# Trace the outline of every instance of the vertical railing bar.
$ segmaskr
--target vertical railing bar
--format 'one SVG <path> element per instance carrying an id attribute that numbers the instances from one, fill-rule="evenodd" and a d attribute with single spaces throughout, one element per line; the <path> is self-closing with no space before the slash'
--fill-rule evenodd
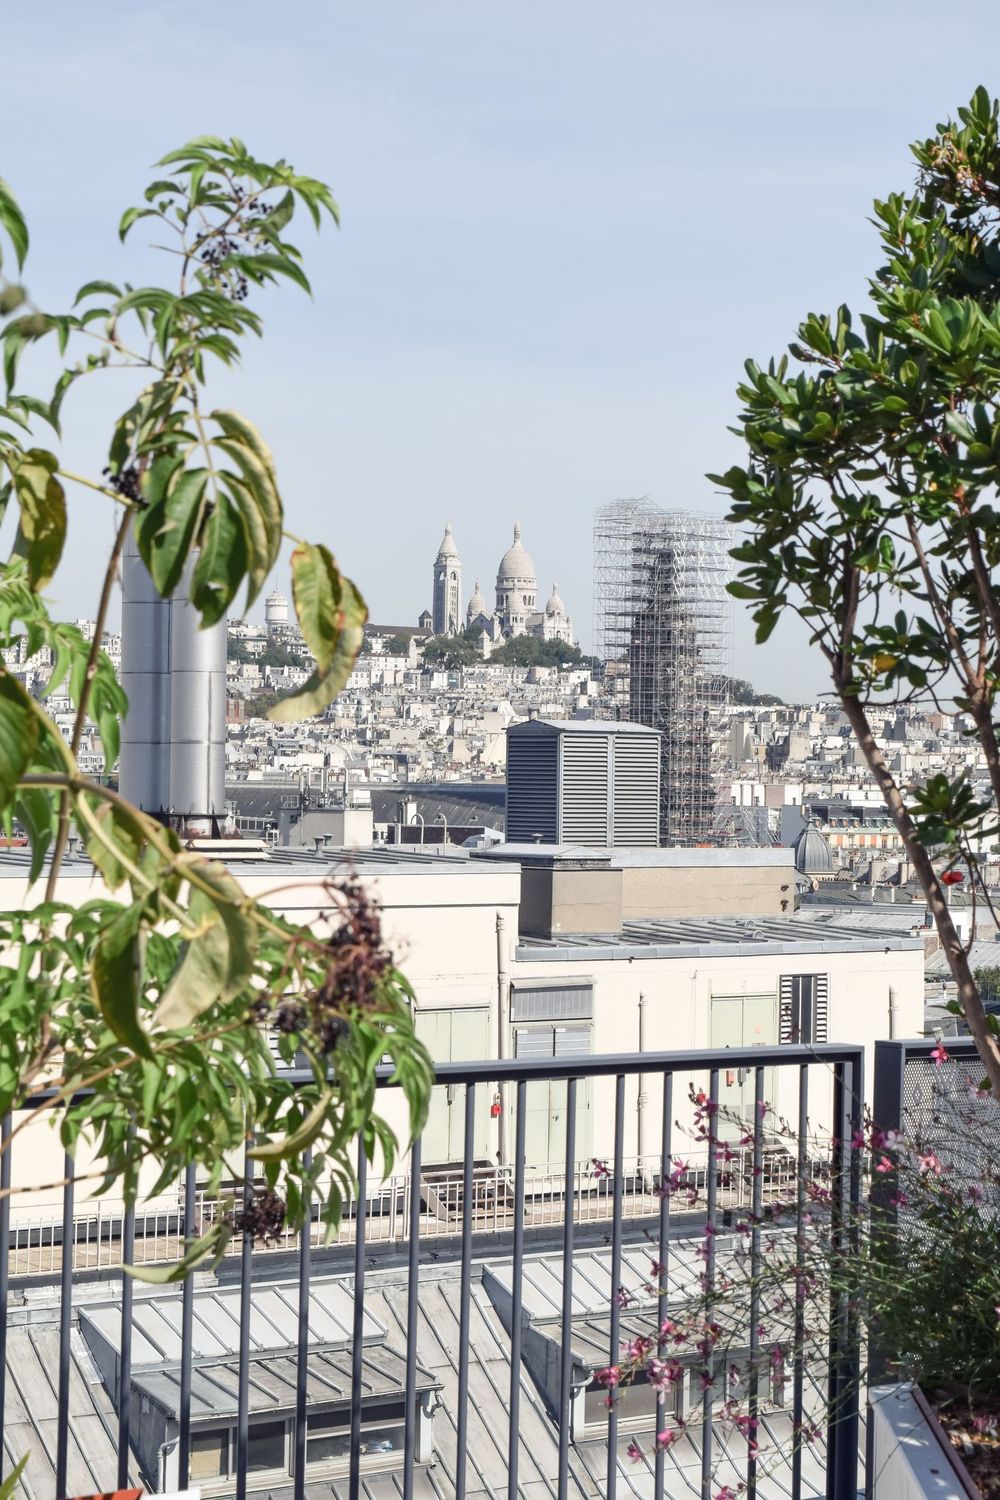
<path id="1" fill-rule="evenodd" d="M 349 1500 L 359 1500 L 360 1493 L 361 1429 L 365 1276 L 366 1270 L 367 1178 L 368 1163 L 363 1133 L 359 1135 L 355 1224 L 354 1287 L 352 1353 L 352 1381 L 350 1415 Z"/>
<path id="2" fill-rule="evenodd" d="M 511 1367 L 509 1405 L 508 1470 L 508 1500 L 517 1500 L 520 1435 L 519 1422 L 521 1375 L 522 1318 L 524 1241 L 525 1156 L 526 1146 L 526 1082 L 520 1079 L 516 1085 L 514 1216 L 512 1279 Z"/>
<path id="3" fill-rule="evenodd" d="M 117 1486 L 119 1490 L 127 1489 L 131 1436 L 131 1370 L 134 1279 L 127 1268 L 133 1264 L 135 1249 L 135 1201 L 133 1195 L 125 1201 L 122 1234 L 121 1308 L 120 1355 L 118 1378 L 118 1413 L 119 1417 Z M 100 1238 L 98 1244 L 98 1261 L 100 1257 Z"/>
<path id="4" fill-rule="evenodd" d="M 418 1288 L 420 1241 L 420 1216 L 421 1194 L 420 1181 L 422 1140 L 419 1135 L 412 1144 L 410 1175 L 410 1216 L 407 1303 L 406 1375 L 404 1449 L 403 1500 L 413 1500 L 416 1438 L 416 1351 L 418 1331 Z"/>
<path id="5" fill-rule="evenodd" d="M 756 1457 L 759 1407 L 760 1303 L 763 1150 L 763 1120 L 765 1111 L 764 1088 L 764 1068 L 757 1066 L 755 1072 L 751 1196 L 750 1317 L 749 1346 L 747 1493 L 748 1500 L 755 1500 L 757 1493 L 757 1461 Z"/>
<path id="6" fill-rule="evenodd" d="M 472 1206 L 474 1186 L 473 1170 L 475 1143 L 475 1084 L 465 1083 L 464 1153 L 462 1188 L 462 1229 L 457 1426 L 456 1451 L 456 1500 L 465 1500 L 466 1485 L 469 1381 L 469 1354 L 471 1307 Z"/>
<path id="7" fill-rule="evenodd" d="M 57 1417 L 56 1496 L 61 1497 L 67 1495 L 68 1439 L 70 1426 L 69 1415 L 69 1402 L 71 1346 L 72 1281 L 74 1206 L 74 1159 L 65 1152 L 62 1216 L 62 1250 L 60 1284 L 58 1389 L 57 1394 Z"/>
<path id="8" fill-rule="evenodd" d="M 252 1134 L 246 1141 L 243 1168 L 243 1226 L 242 1230 L 238 1379 L 238 1406 L 236 1436 L 236 1500 L 246 1500 L 248 1465 L 249 1428 L 249 1365 L 253 1242 L 251 1210 L 254 1196 L 253 1187 L 254 1162 L 249 1153 L 252 1148 Z"/>
<path id="9" fill-rule="evenodd" d="M 614 1142 L 613 1185 L 613 1214 L 611 1261 L 611 1293 L 609 1367 L 618 1365 L 621 1355 L 620 1317 L 621 1307 L 619 1296 L 621 1277 L 624 1160 L 623 1153 L 625 1098 L 625 1076 L 620 1074 L 616 1076 Z M 608 1397 L 611 1403 L 608 1416 L 607 1500 L 616 1500 L 618 1463 L 617 1446 L 618 1429 L 617 1388 L 612 1384 L 608 1389 Z"/>
<path id="10" fill-rule="evenodd" d="M 658 1259 L 659 1263 L 657 1325 L 661 1325 L 668 1313 L 667 1303 L 669 1280 L 668 1268 L 670 1219 L 671 1209 L 669 1186 L 671 1172 L 673 1088 L 673 1074 L 665 1074 L 663 1082 L 663 1104 L 661 1149 Z M 665 1451 L 656 1440 L 657 1435 L 666 1428 L 666 1397 L 662 1391 L 657 1391 L 654 1475 L 654 1500 L 662 1500 L 665 1476 Z M 657 1353 L 662 1353 L 658 1344 Z"/>
<path id="11" fill-rule="evenodd" d="M 311 1284 L 312 1196 L 309 1182 L 312 1163 L 312 1150 L 307 1149 L 303 1157 L 303 1221 L 300 1233 L 299 1256 L 299 1292 L 297 1316 L 296 1405 L 294 1440 L 294 1500 L 305 1500 L 309 1331 L 309 1315 Z"/>
<path id="12" fill-rule="evenodd" d="M 193 1340 L 193 1270 L 184 1277 L 182 1292 L 181 1363 L 180 1378 L 179 1453 L 179 1472 L 178 1487 L 182 1492 L 188 1488 L 190 1461 L 190 1437 Z M 183 1236 L 186 1250 L 195 1237 L 196 1166 L 188 1165 L 185 1171 Z"/>
<path id="13" fill-rule="evenodd" d="M 716 1259 L 717 1174 L 719 1114 L 719 1069 L 710 1069 L 709 1097 L 707 1103 L 708 1149 L 706 1193 L 705 1266 L 705 1318 L 706 1332 L 704 1345 L 706 1381 L 702 1399 L 702 1423 L 701 1482 L 702 1494 L 706 1499 L 710 1495 L 713 1445 L 712 1413 L 714 1389 L 715 1358 L 708 1329 L 713 1320 Z"/>
<path id="14" fill-rule="evenodd" d="M 0 1479 L 4 1475 L 4 1449 L 3 1444 L 6 1388 L 7 1338 L 7 1320 L 9 1285 L 10 1229 L 11 1141 L 12 1121 L 9 1113 L 4 1116 L 0 1130 L 0 1208 Z"/>
<path id="15" fill-rule="evenodd" d="M 861 1374 L 860 1339 L 860 1322 L 853 1299 L 845 1294 L 843 1301 L 843 1325 L 840 1348 L 842 1363 L 840 1417 L 837 1428 L 838 1456 L 837 1463 L 839 1494 L 854 1500 L 858 1486 L 860 1422 L 859 1409 Z M 859 1050 L 856 1060 L 846 1063 L 849 1081 L 845 1090 L 845 1123 L 842 1161 L 845 1177 L 846 1210 L 843 1234 L 846 1254 L 852 1258 L 860 1253 L 861 1178 L 864 1100 L 863 1093 L 864 1053 Z"/>
<path id="16" fill-rule="evenodd" d="M 801 1500 L 803 1436 L 805 1310 L 804 1301 L 806 1202 L 806 1185 L 808 1169 L 808 1147 L 809 1071 L 807 1063 L 799 1066 L 799 1089 L 795 1261 L 795 1295 L 793 1361 L 793 1395 L 791 1500 Z"/>
<path id="17" fill-rule="evenodd" d="M 857 1325 L 845 1290 L 831 1292 L 827 1446 L 827 1500 L 841 1500 L 856 1494 L 858 1458 L 858 1381 L 860 1362 Z M 851 1223 L 850 1211 L 854 1211 L 854 1168 L 850 1161 L 855 1126 L 860 1127 L 863 1092 L 863 1065 L 860 1054 L 857 1061 L 835 1064 L 833 1179 L 831 1197 L 831 1243 L 839 1255 L 848 1254 L 857 1225 Z"/>
<path id="18" fill-rule="evenodd" d="M 573 1216 L 573 1192 L 575 1177 L 575 1144 L 577 1093 L 577 1078 L 570 1078 L 566 1085 L 566 1149 L 563 1230 L 563 1275 L 560 1373 L 558 1475 L 557 1490 L 558 1500 L 566 1500 L 568 1490 L 572 1381 L 572 1305 L 574 1229 Z"/>

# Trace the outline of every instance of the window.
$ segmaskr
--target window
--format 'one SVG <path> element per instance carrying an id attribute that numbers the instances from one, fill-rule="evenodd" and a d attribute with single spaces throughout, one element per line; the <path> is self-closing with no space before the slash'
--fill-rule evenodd
<path id="1" fill-rule="evenodd" d="M 248 1472 L 259 1472 L 283 1468 L 287 1470 L 286 1447 L 286 1424 L 280 1421 L 250 1425 L 247 1458 Z"/>
<path id="2" fill-rule="evenodd" d="M 360 1453 L 364 1456 L 375 1459 L 403 1453 L 405 1432 L 405 1407 L 402 1401 L 375 1403 L 365 1406 L 362 1411 Z M 319 1414 L 308 1419 L 307 1438 L 307 1463 L 347 1461 L 350 1455 L 350 1412 Z"/>
<path id="3" fill-rule="evenodd" d="M 405 1406 L 403 1399 L 366 1403 L 361 1410 L 361 1453 L 368 1467 L 394 1466 L 404 1452 Z M 218 1489 L 220 1481 L 231 1480 L 236 1473 L 237 1428 L 226 1426 L 192 1431 L 189 1470 L 192 1483 L 200 1482 L 211 1492 Z M 306 1461 L 308 1467 L 329 1468 L 335 1473 L 347 1472 L 351 1447 L 350 1410 L 312 1414 L 307 1419 Z M 247 1464 L 249 1475 L 291 1474 L 294 1421 L 284 1419 L 250 1423 Z M 421 1409 L 418 1405 L 418 1435 L 421 1427 Z"/>
<path id="4" fill-rule="evenodd" d="M 229 1429 L 191 1432 L 189 1474 L 192 1481 L 227 1477 L 229 1472 L 228 1456 L 229 1444 Z"/>
<path id="5" fill-rule="evenodd" d="M 779 1040 L 784 1043 L 811 1045 L 826 1042 L 828 1038 L 828 976 L 821 974 L 786 975 L 780 977 L 780 1007 Z"/>
<path id="6" fill-rule="evenodd" d="M 190 1479 L 209 1482 L 230 1477 L 236 1473 L 236 1428 L 227 1427 L 193 1431 L 191 1439 L 190 1466 Z M 248 1473 L 274 1472 L 289 1473 L 289 1452 L 287 1440 L 290 1429 L 285 1420 L 250 1424 L 247 1454 Z"/>
<path id="7" fill-rule="evenodd" d="M 656 1413 L 657 1392 L 639 1372 L 632 1380 L 618 1388 L 616 1406 L 619 1428 L 628 1431 L 639 1429 L 649 1430 Z M 605 1386 L 593 1383 L 584 1392 L 584 1421 L 586 1438 L 604 1436 L 609 1413 L 607 1403 L 608 1391 Z M 671 1421 L 681 1413 L 684 1382 L 684 1376 L 664 1393 L 666 1418 Z"/>

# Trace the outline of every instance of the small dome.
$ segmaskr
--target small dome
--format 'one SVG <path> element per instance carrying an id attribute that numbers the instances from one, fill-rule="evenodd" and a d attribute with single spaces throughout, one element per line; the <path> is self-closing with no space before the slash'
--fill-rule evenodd
<path id="1" fill-rule="evenodd" d="M 438 561 L 448 558 L 458 558 L 458 552 L 453 535 L 450 520 L 446 525 L 444 536 L 438 551 L 437 558 Z"/>
<path id="2" fill-rule="evenodd" d="M 558 591 L 558 585 L 553 583 L 552 590 L 552 594 L 545 607 L 545 612 L 547 616 L 566 616 L 566 610 Z"/>
<path id="3" fill-rule="evenodd" d="M 470 624 L 481 615 L 489 614 L 487 602 L 480 591 L 480 584 L 477 578 L 474 592 L 469 602 L 467 610 L 467 620 Z"/>
<path id="4" fill-rule="evenodd" d="M 798 872 L 807 875 L 831 874 L 834 870 L 834 860 L 829 844 L 811 820 L 796 839 L 793 846 L 795 867 Z"/>
<path id="5" fill-rule="evenodd" d="M 508 581 L 529 581 L 533 584 L 536 578 L 534 563 L 521 542 L 521 531 L 520 522 L 515 522 L 513 542 L 501 560 L 498 571 L 497 580 L 499 586 Z"/>

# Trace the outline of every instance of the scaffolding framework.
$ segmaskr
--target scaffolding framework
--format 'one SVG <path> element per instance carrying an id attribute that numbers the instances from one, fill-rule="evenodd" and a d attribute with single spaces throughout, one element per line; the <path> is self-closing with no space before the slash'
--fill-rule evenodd
<path id="1" fill-rule="evenodd" d="M 605 662 L 605 713 L 648 725 L 660 731 L 662 762 L 660 830 L 662 844 L 717 842 L 717 807 L 724 766 L 725 709 L 732 675 L 733 612 L 726 586 L 734 574 L 728 553 L 733 529 L 717 517 L 679 510 L 663 510 L 646 498 L 616 501 L 597 510 L 594 529 L 594 650 Z"/>

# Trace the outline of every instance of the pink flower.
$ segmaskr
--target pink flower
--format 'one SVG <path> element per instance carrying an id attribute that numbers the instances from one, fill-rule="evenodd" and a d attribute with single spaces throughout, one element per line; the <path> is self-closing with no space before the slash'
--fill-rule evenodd
<path id="1" fill-rule="evenodd" d="M 661 1451 L 665 1451 L 680 1440 L 681 1433 L 677 1430 L 664 1430 L 656 1434 L 656 1442 L 657 1448 Z"/>
<path id="2" fill-rule="evenodd" d="M 927 1175 L 940 1176 L 942 1172 L 942 1163 L 933 1150 L 929 1149 L 924 1153 L 918 1155 L 917 1163 L 921 1175 Z"/>
<path id="3" fill-rule="evenodd" d="M 968 1189 L 968 1196 L 973 1202 L 980 1203 L 984 1200 L 983 1189 L 976 1184 L 971 1184 Z"/>
<path id="4" fill-rule="evenodd" d="M 904 1191 L 900 1191 L 891 1196 L 889 1200 L 890 1206 L 896 1208 L 908 1206 L 909 1200 L 908 1196 Z"/>
<path id="5" fill-rule="evenodd" d="M 658 1260 L 651 1260 L 650 1276 L 658 1277 L 663 1276 L 666 1272 L 667 1268 L 665 1264 Z"/>
<path id="6" fill-rule="evenodd" d="M 606 1162 L 593 1157 L 592 1162 L 594 1170 L 593 1173 L 594 1177 L 599 1179 L 611 1176 L 611 1174 Z"/>
<path id="7" fill-rule="evenodd" d="M 619 1384 L 620 1378 L 620 1368 L 616 1365 L 610 1366 L 594 1372 L 594 1379 L 596 1383 L 610 1387 L 615 1387 Z"/>
<path id="8" fill-rule="evenodd" d="M 652 1340 L 642 1336 L 638 1336 L 624 1346 L 624 1351 L 628 1360 L 633 1363 L 639 1363 L 645 1358 L 652 1346 Z"/>
<path id="9" fill-rule="evenodd" d="M 737 1493 L 729 1484 L 723 1486 L 715 1493 L 714 1500 L 737 1500 Z"/>
<path id="10" fill-rule="evenodd" d="M 875 1170 L 880 1173 L 884 1174 L 892 1171 L 894 1164 L 888 1157 L 883 1155 L 877 1164 Z"/>
<path id="11" fill-rule="evenodd" d="M 631 1461 L 636 1462 L 641 1461 L 643 1457 L 642 1449 L 636 1441 L 632 1440 L 629 1444 L 627 1450 L 627 1455 Z"/>
<path id="12" fill-rule="evenodd" d="M 623 1309 L 628 1308 L 631 1304 L 632 1299 L 630 1294 L 621 1285 L 615 1295 L 615 1302 L 618 1307 Z"/>
<path id="13" fill-rule="evenodd" d="M 931 1052 L 930 1055 L 934 1063 L 935 1067 L 939 1067 L 945 1062 L 949 1060 L 949 1054 L 940 1040 Z"/>

